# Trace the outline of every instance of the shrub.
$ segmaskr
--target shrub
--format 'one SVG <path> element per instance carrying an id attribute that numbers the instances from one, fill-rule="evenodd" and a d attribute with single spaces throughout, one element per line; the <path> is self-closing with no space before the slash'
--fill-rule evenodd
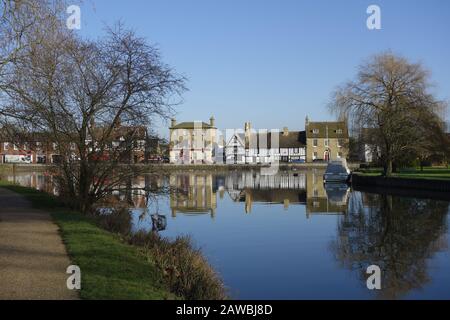
<path id="1" fill-rule="evenodd" d="M 130 243 L 143 247 L 149 259 L 153 261 L 157 267 L 163 274 L 172 292 L 189 300 L 222 300 L 227 298 L 226 290 L 222 281 L 218 275 L 205 259 L 199 249 L 195 248 L 190 237 L 187 236 L 179 237 L 172 241 L 162 237 L 156 232 L 148 232 L 140 231 L 130 238 Z"/>
<path id="2" fill-rule="evenodd" d="M 117 207 L 105 212 L 97 211 L 96 214 L 99 226 L 105 230 L 125 236 L 127 236 L 131 233 L 132 225 L 132 219 L 129 208 L 124 207 Z"/>

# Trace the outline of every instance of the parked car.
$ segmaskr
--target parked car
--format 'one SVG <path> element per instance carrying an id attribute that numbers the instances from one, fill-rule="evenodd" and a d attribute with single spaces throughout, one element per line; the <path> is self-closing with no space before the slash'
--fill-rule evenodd
<path id="1" fill-rule="evenodd" d="M 151 156 L 148 158 L 148 162 L 151 163 L 158 163 L 162 162 L 162 157 L 158 156 L 153 156 L 155 155 Z"/>
<path id="2" fill-rule="evenodd" d="M 328 165 L 325 173 L 323 179 L 325 183 L 333 182 L 337 182 L 341 183 L 349 181 L 350 175 L 351 173 L 349 169 L 345 160 L 340 160 L 342 161 L 337 160 L 339 161 L 331 161 Z"/>

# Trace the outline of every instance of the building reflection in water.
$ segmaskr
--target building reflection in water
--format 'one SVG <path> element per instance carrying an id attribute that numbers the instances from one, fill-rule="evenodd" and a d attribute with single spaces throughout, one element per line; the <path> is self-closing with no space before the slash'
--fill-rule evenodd
<path id="1" fill-rule="evenodd" d="M 54 176 L 49 172 L 20 172 L 13 175 L 7 175 L 5 178 L 8 182 L 31 188 L 42 191 L 52 194 L 57 195 L 59 194 L 55 181 Z"/>
<path id="2" fill-rule="evenodd" d="M 210 214 L 213 219 L 217 208 L 217 189 L 216 182 L 211 173 L 187 173 L 185 174 L 174 174 L 169 176 L 170 192 L 170 206 L 173 217 L 176 217 L 178 213 L 189 214 Z"/>
<path id="3" fill-rule="evenodd" d="M 286 210 L 293 204 L 305 204 L 306 200 L 306 181 L 304 173 L 291 172 L 279 173 L 276 175 L 262 175 L 253 171 L 235 171 L 221 178 L 222 185 L 219 185 L 221 199 L 226 192 L 234 202 L 245 202 L 245 212 L 250 214 L 254 203 L 259 203 L 282 204 Z"/>
<path id="4" fill-rule="evenodd" d="M 349 187 L 345 184 L 324 184 L 323 177 L 323 171 L 315 169 L 306 172 L 307 182 L 306 184 L 307 188 L 307 192 L 306 212 L 308 219 L 311 215 L 324 214 L 344 214 L 346 213 L 349 194 Z"/>
<path id="5" fill-rule="evenodd" d="M 261 175 L 258 171 L 247 170 L 245 171 L 232 171 L 225 174 L 217 174 L 205 172 L 173 173 L 168 176 L 149 175 L 136 177 L 127 181 L 117 190 L 113 192 L 103 201 L 102 205 L 112 207 L 119 205 L 132 208 L 141 215 L 152 214 L 159 214 L 155 208 L 151 208 L 156 200 L 156 195 L 170 194 L 170 208 L 172 216 L 176 217 L 178 213 L 187 214 L 209 214 L 214 217 L 217 210 L 217 194 L 222 200 L 227 194 L 233 201 L 245 203 L 244 207 L 245 213 L 251 213 L 255 203 L 280 204 L 287 210 L 294 205 L 305 205 L 307 217 L 319 214 L 346 214 L 349 191 L 347 185 L 338 185 L 324 186 L 323 179 L 323 171 L 319 170 L 292 171 L 280 172 L 275 175 Z M 47 172 L 30 172 L 7 177 L 8 181 L 54 194 L 58 194 L 53 175 Z"/>
<path id="6" fill-rule="evenodd" d="M 217 206 L 217 193 L 222 200 L 226 194 L 235 202 L 244 202 L 245 213 L 251 213 L 255 203 L 280 204 L 287 210 L 291 205 L 306 205 L 307 216 L 321 214 L 345 214 L 347 206 L 349 190 L 348 185 L 340 185 L 324 186 L 323 179 L 323 171 L 319 170 L 279 172 L 275 175 L 263 175 L 255 171 L 247 170 L 245 171 L 234 171 L 224 174 L 198 173 L 187 173 L 170 175 L 169 182 L 171 190 L 170 199 L 170 207 L 174 218 L 178 213 L 189 214 L 200 214 L 209 213 L 214 218 Z"/>

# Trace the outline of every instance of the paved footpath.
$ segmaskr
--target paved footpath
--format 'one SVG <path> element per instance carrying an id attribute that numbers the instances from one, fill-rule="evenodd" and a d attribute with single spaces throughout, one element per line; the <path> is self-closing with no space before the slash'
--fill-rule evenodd
<path id="1" fill-rule="evenodd" d="M 5 299 L 11 300 L 20 299 L 31 300 L 52 299 L 78 299 L 78 293 L 67 289 L 66 282 L 69 275 L 65 273 L 67 268 L 71 263 L 58 231 L 58 227 L 54 224 L 48 212 L 32 209 L 31 204 L 21 196 L 8 190 L 0 188 L 0 300 Z"/>

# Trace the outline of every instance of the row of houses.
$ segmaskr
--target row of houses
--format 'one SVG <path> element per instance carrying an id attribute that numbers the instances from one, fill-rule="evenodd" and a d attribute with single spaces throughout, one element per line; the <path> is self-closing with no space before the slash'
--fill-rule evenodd
<path id="1" fill-rule="evenodd" d="M 313 122 L 306 118 L 304 131 L 292 131 L 287 128 L 280 130 L 255 130 L 250 122 L 245 122 L 243 129 L 227 130 L 224 134 L 216 128 L 214 116 L 207 122 L 186 122 L 178 123 L 172 119 L 170 130 L 170 139 L 167 152 L 171 163 L 178 164 L 210 164 L 215 163 L 238 164 L 267 164 L 277 162 L 285 163 L 327 161 L 347 158 L 349 137 L 346 123 L 342 121 L 334 122 Z M 38 133 L 29 133 L 29 138 L 19 139 L 23 142 L 13 142 L 0 132 L 0 163 L 47 164 L 53 164 L 61 161 L 61 153 L 58 144 L 46 135 Z M 147 128 L 140 126 L 126 126 L 118 124 L 114 129 L 111 145 L 111 150 L 120 150 L 121 161 L 125 163 L 142 163 L 151 162 L 155 158 L 162 159 L 165 155 L 164 145 L 158 137 L 149 135 Z M 76 149 L 73 145 L 73 153 L 76 158 Z M 87 145 L 93 141 L 86 141 Z M 101 158 L 109 156 L 105 154 Z"/>
<path id="2" fill-rule="evenodd" d="M 22 141 L 11 142 L 11 139 L 6 135 L 0 133 L 0 163 L 25 164 L 53 164 L 58 163 L 61 159 L 61 153 L 58 144 L 54 141 L 47 134 L 29 132 L 28 138 L 14 139 Z M 126 126 L 118 124 L 114 129 L 110 145 L 108 150 L 120 151 L 120 160 L 125 163 L 141 163 L 147 161 L 152 154 L 159 153 L 160 143 L 159 139 L 148 134 L 147 128 L 143 126 Z M 76 146 L 69 142 L 70 147 L 74 156 L 77 157 L 77 153 Z M 91 144 L 93 138 L 86 139 L 86 145 Z M 108 158 L 107 152 L 100 158 Z"/>
<path id="3" fill-rule="evenodd" d="M 326 162 L 338 159 L 346 159 L 348 155 L 349 136 L 346 121 L 328 122 L 312 122 L 306 117 L 304 131 L 291 131 L 287 128 L 280 130 L 254 130 L 250 122 L 246 122 L 243 129 L 231 130 L 226 130 L 225 134 L 220 133 L 215 125 L 215 118 L 211 117 L 209 123 L 203 122 L 183 122 L 178 124 L 176 120 L 172 120 L 170 131 L 170 141 L 169 146 L 170 162 L 176 164 L 222 163 L 231 164 L 263 164 L 277 162 L 287 163 L 300 162 L 310 163 L 320 161 Z"/>

